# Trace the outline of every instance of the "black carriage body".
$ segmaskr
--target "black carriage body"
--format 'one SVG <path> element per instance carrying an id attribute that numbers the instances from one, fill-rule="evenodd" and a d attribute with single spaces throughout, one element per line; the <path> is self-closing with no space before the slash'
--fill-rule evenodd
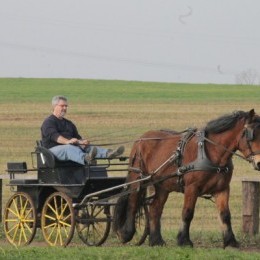
<path id="1" fill-rule="evenodd" d="M 53 193 L 58 191 L 63 193 L 72 199 L 73 203 L 80 203 L 85 196 L 102 190 L 109 189 L 109 191 L 100 193 L 97 197 L 99 199 L 108 197 L 119 193 L 122 189 L 113 189 L 114 186 L 125 184 L 125 176 L 119 177 L 109 176 L 108 172 L 119 171 L 126 175 L 127 158 L 121 158 L 121 162 L 114 164 L 107 160 L 101 160 L 101 163 L 94 165 L 81 165 L 70 161 L 66 162 L 56 161 L 49 151 L 43 148 L 36 147 L 36 151 L 32 153 L 32 157 L 33 165 L 36 160 L 37 167 L 35 165 L 33 170 L 37 172 L 37 179 L 26 179 L 27 168 L 26 163 L 7 163 L 8 171 L 11 177 L 10 181 L 8 185 L 14 187 L 19 192 L 25 192 L 32 198 L 38 213 L 41 213 L 43 205 L 47 197 Z M 15 179 L 15 175 L 19 173 L 25 174 L 24 178 Z"/>

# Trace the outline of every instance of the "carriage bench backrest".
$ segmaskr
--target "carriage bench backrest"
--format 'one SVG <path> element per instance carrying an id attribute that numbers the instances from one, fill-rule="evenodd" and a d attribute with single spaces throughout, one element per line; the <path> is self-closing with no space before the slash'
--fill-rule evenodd
<path id="1" fill-rule="evenodd" d="M 37 154 L 37 167 L 40 168 L 54 168 L 55 164 L 55 158 L 54 156 L 47 148 L 43 147 L 42 142 L 41 140 L 37 140 L 36 143 L 35 152 L 33 152 Z"/>
<path id="2" fill-rule="evenodd" d="M 53 154 L 47 149 L 41 146 L 37 146 L 35 150 L 35 152 L 39 155 L 37 159 L 37 161 L 38 167 L 42 168 L 54 168 L 55 164 L 55 158 Z"/>

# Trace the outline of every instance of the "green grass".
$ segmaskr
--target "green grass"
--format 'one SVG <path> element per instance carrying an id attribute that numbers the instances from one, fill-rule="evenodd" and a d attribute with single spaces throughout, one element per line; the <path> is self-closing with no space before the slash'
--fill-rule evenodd
<path id="1" fill-rule="evenodd" d="M 167 259 L 171 260 L 174 259 L 192 259 L 196 260 L 217 259 L 259 259 L 259 254 L 252 252 L 242 252 L 231 249 L 224 250 L 220 249 L 206 249 L 174 248 L 168 247 L 160 248 L 156 247 L 152 248 L 144 247 L 135 247 L 135 248 L 126 246 L 122 247 L 111 247 L 93 248 L 77 246 L 72 248 L 57 248 L 35 247 L 30 247 L 19 249 L 8 248 L 1 250 L 1 254 L 0 259 L 50 259 L 89 259 L 97 259 L 108 260 L 113 259 L 117 260 L 126 259 Z"/>
<path id="2" fill-rule="evenodd" d="M 72 79 L 27 79 L 19 78 L 17 79 L 0 79 L 0 103 L 13 102 L 48 102 L 51 96 L 61 94 L 68 96 L 74 102 L 106 102 L 110 103 L 117 102 L 129 102 L 133 103 L 146 102 L 181 102 L 185 101 L 200 102 L 226 102 L 230 100 L 235 101 L 243 102 L 247 99 L 257 101 L 257 94 L 260 90 L 259 86 L 231 85 L 227 86 L 210 84 L 208 85 L 164 83 L 116 81 Z"/>
<path id="3" fill-rule="evenodd" d="M 206 122 L 222 114 L 231 112 L 235 110 L 249 110 L 254 107 L 260 113 L 259 100 L 260 86 L 209 85 L 136 82 L 69 79 L 18 79 L 0 79 L 0 130 L 1 136 L 0 155 L 0 173 L 5 173 L 7 161 L 26 161 L 30 169 L 31 165 L 31 153 L 34 149 L 36 139 L 40 139 L 40 127 L 43 119 L 51 113 L 50 103 L 52 96 L 59 94 L 66 95 L 69 99 L 69 105 L 68 118 L 77 123 L 80 133 L 99 144 L 122 141 L 126 142 L 126 155 L 130 151 L 132 142 L 146 130 L 163 128 L 181 130 L 190 126 L 203 127 Z M 79 242 L 76 235 L 73 241 L 74 245 L 64 249 L 32 245 L 26 248 L 16 249 L 5 244 L 3 230 L 0 231 L 0 258 L 9 259 L 56 259 L 57 255 L 62 259 L 68 259 L 77 256 L 78 259 L 120 259 L 124 258 L 135 259 L 147 258 L 156 259 L 160 258 L 165 259 L 255 259 L 259 258 L 260 254 L 243 251 L 260 249 L 260 236 L 249 238 L 241 232 L 242 220 L 241 178 L 259 175 L 251 166 L 238 158 L 234 158 L 235 172 L 231 184 L 230 204 L 233 228 L 242 247 L 242 251 L 228 249 L 222 250 L 222 239 L 214 203 L 200 198 L 196 207 L 194 219 L 191 226 L 191 237 L 194 243 L 195 249 L 180 248 L 176 246 L 176 235 L 179 227 L 183 200 L 183 194 L 172 193 L 166 204 L 162 219 L 162 234 L 167 243 L 167 248 L 150 248 L 146 245 L 140 248 L 120 244 L 111 234 L 106 244 L 100 248 L 83 247 Z M 11 194 L 9 187 L 4 187 L 3 205 Z M 41 235 L 37 240 L 42 241 Z"/>

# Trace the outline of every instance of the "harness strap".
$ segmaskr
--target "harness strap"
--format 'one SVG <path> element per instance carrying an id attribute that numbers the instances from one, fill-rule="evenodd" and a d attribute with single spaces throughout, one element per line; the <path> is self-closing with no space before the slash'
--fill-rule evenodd
<path id="1" fill-rule="evenodd" d="M 227 165 L 223 166 L 221 166 L 213 164 L 211 160 L 209 160 L 206 154 L 205 147 L 205 141 L 206 139 L 204 130 L 200 131 L 198 131 L 196 135 L 198 139 L 198 152 L 196 160 L 195 160 L 187 165 L 182 165 L 178 170 L 179 172 L 184 173 L 192 171 L 199 171 L 220 172 L 228 172 L 229 170 L 230 161 L 228 161 Z"/>
<path id="2" fill-rule="evenodd" d="M 177 164 L 179 168 L 182 164 L 182 161 L 183 155 L 186 145 L 195 134 L 197 130 L 196 128 L 189 128 L 180 140 L 178 146 L 176 150 L 179 154 L 178 162 L 177 163 Z"/>

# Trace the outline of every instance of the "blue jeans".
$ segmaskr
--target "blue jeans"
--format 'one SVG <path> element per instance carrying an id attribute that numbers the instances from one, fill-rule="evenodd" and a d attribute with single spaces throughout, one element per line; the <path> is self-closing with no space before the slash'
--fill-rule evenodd
<path id="1" fill-rule="evenodd" d="M 86 154 L 90 152 L 93 148 L 93 146 L 88 146 L 84 151 L 83 149 L 79 147 L 74 145 L 69 144 L 67 145 L 58 145 L 49 149 L 54 155 L 58 160 L 64 161 L 68 161 L 68 160 L 76 162 L 80 164 L 85 165 L 85 158 Z M 107 157 L 107 153 L 108 149 L 103 148 L 99 147 L 95 147 L 97 148 L 97 153 L 96 158 L 103 158 Z"/>

